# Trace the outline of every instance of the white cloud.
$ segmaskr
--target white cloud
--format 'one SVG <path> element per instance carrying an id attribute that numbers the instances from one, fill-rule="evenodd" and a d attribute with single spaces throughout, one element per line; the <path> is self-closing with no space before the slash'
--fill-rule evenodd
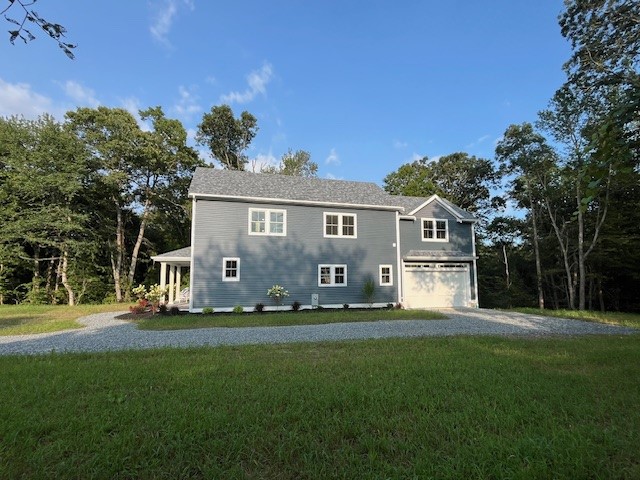
<path id="1" fill-rule="evenodd" d="M 258 154 L 255 158 L 251 159 L 247 168 L 254 172 L 261 172 L 264 168 L 269 167 L 274 167 L 279 165 L 280 161 L 269 150 L 269 154 Z"/>
<path id="2" fill-rule="evenodd" d="M 426 155 L 417 154 L 419 153 L 414 152 L 409 160 L 410 162 L 414 162 L 422 159 Z"/>
<path id="3" fill-rule="evenodd" d="M 202 111 L 202 107 L 197 102 L 197 96 L 193 93 L 193 89 L 188 89 L 181 85 L 179 88 L 179 95 L 180 97 L 176 104 L 171 108 L 180 116 L 187 119 L 191 118 L 193 115 Z"/>
<path id="4" fill-rule="evenodd" d="M 175 16 L 177 15 L 179 7 L 183 5 L 192 10 L 195 8 L 192 0 L 164 0 L 166 1 L 153 3 L 152 7 L 156 9 L 153 21 L 150 27 L 150 32 L 153 38 L 167 46 L 171 45 L 169 41 L 168 36 L 171 30 Z"/>
<path id="5" fill-rule="evenodd" d="M 142 131 L 151 131 L 152 127 L 151 123 L 147 121 L 143 121 L 140 116 L 139 112 L 142 108 L 140 102 L 137 98 L 133 97 L 128 97 L 120 101 L 123 108 L 133 115 Z"/>
<path id="6" fill-rule="evenodd" d="M 246 103 L 251 101 L 259 94 L 266 95 L 266 87 L 272 78 L 273 74 L 273 68 L 271 64 L 265 63 L 260 69 L 250 73 L 247 77 L 248 88 L 243 92 L 233 92 L 221 96 L 220 99 L 222 103 Z"/>
<path id="7" fill-rule="evenodd" d="M 82 85 L 78 82 L 69 79 L 68 81 L 61 85 L 66 95 L 74 101 L 77 107 L 86 106 L 93 108 L 95 108 L 102 103 L 95 97 L 95 91 Z"/>
<path id="8" fill-rule="evenodd" d="M 325 176 L 326 179 L 335 180 L 342 180 L 345 178 L 341 177 L 338 177 L 330 173 L 327 173 Z"/>
<path id="9" fill-rule="evenodd" d="M 325 164 L 330 165 L 330 164 L 339 165 L 341 164 L 341 161 L 335 149 L 336 148 L 332 148 L 328 156 L 325 160 Z"/>
<path id="10" fill-rule="evenodd" d="M 396 139 L 393 143 L 394 148 L 399 149 L 407 148 L 408 144 L 407 142 L 400 141 Z"/>
<path id="11" fill-rule="evenodd" d="M 469 149 L 480 144 L 484 142 L 491 137 L 487 134 L 480 137 L 474 141 L 469 144 L 465 146 L 465 149 Z"/>
<path id="12" fill-rule="evenodd" d="M 34 119 L 44 113 L 48 113 L 61 120 L 64 112 L 60 109 L 53 107 L 53 103 L 51 99 L 33 91 L 30 85 L 25 83 L 19 83 L 13 84 L 6 82 L 0 77 L 0 116 L 13 116 L 11 115 L 23 116 L 28 119 Z"/>

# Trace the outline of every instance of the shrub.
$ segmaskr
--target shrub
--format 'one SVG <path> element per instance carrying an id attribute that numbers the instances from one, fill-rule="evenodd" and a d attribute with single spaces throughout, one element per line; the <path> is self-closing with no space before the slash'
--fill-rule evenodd
<path id="1" fill-rule="evenodd" d="M 392 309 L 394 308 L 394 304 L 392 303 L 388 303 L 387 305 L 387 309 L 391 310 Z"/>
<path id="2" fill-rule="evenodd" d="M 301 307 L 301 303 L 297 301 L 294 301 L 292 304 L 292 310 L 295 311 L 299 311 L 300 307 Z"/>
<path id="3" fill-rule="evenodd" d="M 174 316 L 179 315 L 179 307 L 175 306 L 172 306 L 169 311 L 170 315 Z"/>
<path id="4" fill-rule="evenodd" d="M 158 312 L 163 315 L 166 315 L 168 310 L 166 305 L 164 304 L 160 304 L 158 308 Z"/>
<path id="5" fill-rule="evenodd" d="M 403 308 L 403 305 L 399 302 L 395 304 L 395 308 L 399 310 Z"/>
<path id="6" fill-rule="evenodd" d="M 349 304 L 345 303 L 344 305 L 343 303 L 343 309 L 347 310 L 350 307 Z"/>
<path id="7" fill-rule="evenodd" d="M 238 314 L 242 314 L 244 310 L 242 306 L 240 305 L 236 305 L 233 309 L 233 313 Z"/>
<path id="8" fill-rule="evenodd" d="M 261 303 L 257 303 L 254 308 L 254 312 L 255 311 L 260 313 L 263 312 L 265 305 Z"/>
<path id="9" fill-rule="evenodd" d="M 267 290 L 267 295 L 273 299 L 278 308 L 283 298 L 289 296 L 288 292 L 285 288 L 281 286 L 276 284 L 271 287 L 271 288 Z"/>
<path id="10" fill-rule="evenodd" d="M 146 306 L 142 305 L 139 303 L 135 305 L 129 307 L 129 311 L 134 314 L 140 314 L 145 313 L 146 309 Z"/>
<path id="11" fill-rule="evenodd" d="M 214 313 L 214 309 L 211 307 L 205 307 L 202 309 L 202 313 L 205 314 L 212 314 Z"/>
<path id="12" fill-rule="evenodd" d="M 365 281 L 365 282 L 362 289 L 363 294 L 366 300 L 370 305 L 370 307 L 373 303 L 375 295 L 375 284 L 374 279 L 370 278 Z"/>

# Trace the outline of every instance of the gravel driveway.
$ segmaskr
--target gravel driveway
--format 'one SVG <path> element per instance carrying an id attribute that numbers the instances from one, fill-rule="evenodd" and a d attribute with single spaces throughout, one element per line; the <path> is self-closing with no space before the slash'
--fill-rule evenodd
<path id="1" fill-rule="evenodd" d="M 78 320 L 86 328 L 53 333 L 0 337 L 0 355 L 23 354 L 38 354 L 54 352 L 88 352 L 171 347 L 209 346 L 352 340 L 375 338 L 476 335 L 542 336 L 551 335 L 627 334 L 640 332 L 631 328 L 523 314 L 480 309 L 448 309 L 443 311 L 449 318 L 445 320 L 405 320 L 276 327 L 219 328 L 167 331 L 139 331 L 133 323 L 113 318 L 121 313 L 104 313 L 91 315 Z"/>

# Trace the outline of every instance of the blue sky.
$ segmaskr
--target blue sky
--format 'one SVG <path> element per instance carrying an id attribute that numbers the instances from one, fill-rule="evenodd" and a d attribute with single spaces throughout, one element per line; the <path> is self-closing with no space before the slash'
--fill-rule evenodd
<path id="1" fill-rule="evenodd" d="M 203 114 L 216 104 L 229 103 L 237 114 L 246 109 L 257 117 L 260 129 L 248 154 L 258 164 L 274 162 L 289 149 L 306 149 L 319 165 L 319 177 L 379 182 L 402 164 L 425 155 L 432 158 L 459 151 L 487 158 L 494 157 L 495 142 L 510 124 L 533 120 L 565 79 L 561 66 L 570 54 L 569 44 L 561 37 L 556 17 L 562 10 L 562 0 L 418 1 L 254 1 L 214 2 L 199 0 L 164 0 L 95 2 L 83 0 L 39 0 L 35 8 L 43 17 L 67 26 L 69 41 L 79 44 L 72 62 L 44 35 L 34 30 L 38 38 L 29 44 L 0 42 L 0 114 L 33 118 L 45 111 L 61 119 L 65 111 L 81 106 L 124 107 L 132 111 L 160 104 L 168 116 L 180 119 L 192 136 Z"/>

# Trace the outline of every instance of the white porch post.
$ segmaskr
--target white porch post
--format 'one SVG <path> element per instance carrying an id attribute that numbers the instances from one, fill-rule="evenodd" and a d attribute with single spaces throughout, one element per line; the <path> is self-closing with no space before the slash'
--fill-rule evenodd
<path id="1" fill-rule="evenodd" d="M 160 271 L 160 286 L 163 291 L 166 286 L 166 268 L 167 264 L 165 262 L 161 262 Z M 166 303 L 166 295 L 163 295 L 162 299 L 162 303 Z"/>
<path id="2" fill-rule="evenodd" d="M 168 293 L 169 297 L 168 301 L 170 305 L 171 304 L 174 303 L 174 299 L 175 279 L 175 267 L 174 265 L 170 265 L 169 276 L 169 289 Z"/>
<path id="3" fill-rule="evenodd" d="M 181 274 L 182 266 L 178 265 L 176 268 L 176 281 L 175 285 L 176 289 L 175 292 L 176 300 L 177 302 L 181 301 L 179 296 L 181 291 Z"/>

